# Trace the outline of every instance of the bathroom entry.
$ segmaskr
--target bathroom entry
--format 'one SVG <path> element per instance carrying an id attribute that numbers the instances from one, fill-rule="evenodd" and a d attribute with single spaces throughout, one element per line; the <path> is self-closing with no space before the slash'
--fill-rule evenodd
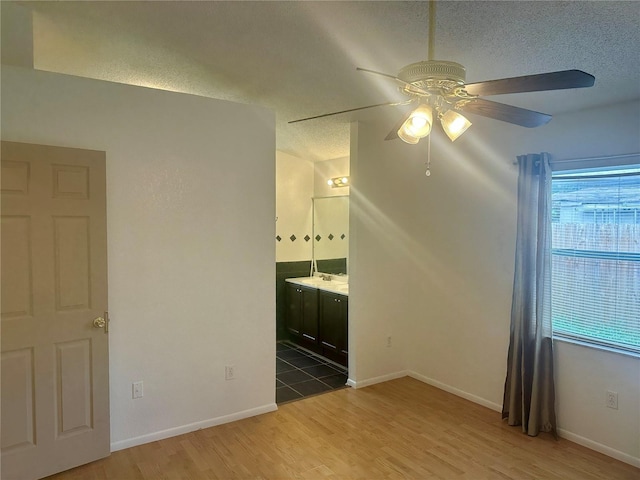
<path id="1" fill-rule="evenodd" d="M 288 341 L 277 342 L 276 355 L 276 403 L 281 404 L 308 396 L 331 391 L 336 389 L 345 388 L 348 376 L 347 369 L 336 364 L 321 356 L 315 354 Z"/>
<path id="2" fill-rule="evenodd" d="M 331 187 L 327 182 L 329 178 L 349 176 L 349 158 L 345 157 L 326 161 L 309 162 L 277 151 L 276 160 L 276 307 L 277 352 L 276 367 L 276 396 L 279 403 L 338 388 L 344 388 L 348 377 L 347 326 L 348 300 L 349 232 L 349 187 Z M 308 284 L 296 284 L 286 279 L 307 280 Z M 337 311 L 345 313 L 344 321 L 335 316 Z"/>
<path id="3" fill-rule="evenodd" d="M 302 275 L 285 277 L 284 296 L 283 300 L 285 304 L 284 320 L 286 336 L 277 346 L 276 398 L 278 403 L 289 401 L 339 388 L 344 388 L 348 377 L 348 282 L 349 200 L 348 196 L 313 198 L 313 252 L 310 271 Z"/>

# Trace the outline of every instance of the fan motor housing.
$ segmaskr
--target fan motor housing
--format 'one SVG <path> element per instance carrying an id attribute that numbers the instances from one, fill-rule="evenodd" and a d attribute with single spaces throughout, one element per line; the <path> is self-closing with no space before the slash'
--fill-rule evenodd
<path id="1" fill-rule="evenodd" d="M 435 81 L 440 81 L 451 82 L 456 85 L 464 85 L 466 78 L 466 71 L 464 66 L 455 62 L 435 60 L 423 61 L 407 65 L 401 69 L 397 77 L 408 83 L 421 87 L 429 87 L 428 83 Z"/>

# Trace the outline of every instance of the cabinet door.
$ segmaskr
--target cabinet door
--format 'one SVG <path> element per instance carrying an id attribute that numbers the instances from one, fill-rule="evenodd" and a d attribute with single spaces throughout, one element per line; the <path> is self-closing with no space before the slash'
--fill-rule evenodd
<path id="1" fill-rule="evenodd" d="M 341 321 L 341 325 L 342 329 L 340 339 L 338 343 L 339 353 L 345 357 L 345 366 L 346 364 L 346 360 L 348 357 L 348 297 L 342 295 L 340 304 L 342 308 L 341 313 L 342 316 Z"/>
<path id="2" fill-rule="evenodd" d="M 300 335 L 300 332 L 302 316 L 300 288 L 294 284 L 288 283 L 286 285 L 286 299 L 287 303 L 286 318 L 286 326 L 288 331 L 292 334 L 296 336 Z"/>
<path id="3" fill-rule="evenodd" d="M 320 292 L 320 299 L 321 303 L 320 308 L 321 317 L 320 320 L 320 342 L 325 353 L 332 353 L 335 355 L 341 355 L 345 342 L 344 338 L 345 326 L 345 320 L 343 304 L 345 297 L 325 292 Z"/>
<path id="4" fill-rule="evenodd" d="M 302 318 L 300 328 L 301 335 L 306 340 L 317 345 L 318 339 L 318 294 L 316 289 L 311 289 L 300 287 Z"/>

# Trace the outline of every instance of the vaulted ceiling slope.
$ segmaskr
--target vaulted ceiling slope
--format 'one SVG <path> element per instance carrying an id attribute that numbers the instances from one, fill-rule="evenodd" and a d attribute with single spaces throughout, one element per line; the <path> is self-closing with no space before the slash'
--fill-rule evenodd
<path id="1" fill-rule="evenodd" d="M 277 117 L 277 149 L 315 161 L 349 155 L 349 121 L 356 119 L 378 119 L 394 124 L 402 114 L 392 106 L 289 125 L 289 120 L 398 99 L 397 86 L 388 80 L 356 71 L 357 66 L 394 74 L 404 65 L 427 58 L 428 2 L 258 2 L 228 1 L 106 2 L 84 1 L 76 2 L 24 2 L 33 11 L 34 63 L 36 68 L 262 105 L 275 110 Z M 499 96 L 495 100 L 538 111 L 555 114 L 640 99 L 640 2 L 598 1 L 438 1 L 436 15 L 435 58 L 459 62 L 466 67 L 468 83 L 493 79 L 577 68 L 597 77 L 593 88 Z M 476 121 L 506 124 L 478 117 Z"/>

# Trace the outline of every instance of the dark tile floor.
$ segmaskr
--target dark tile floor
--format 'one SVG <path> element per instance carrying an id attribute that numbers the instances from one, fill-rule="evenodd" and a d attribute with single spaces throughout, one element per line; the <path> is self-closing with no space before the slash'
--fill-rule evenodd
<path id="1" fill-rule="evenodd" d="M 345 387 L 347 379 L 347 370 L 331 362 L 325 358 L 302 349 L 291 343 L 285 341 L 277 342 L 276 377 L 276 402 L 279 404 L 299 399 L 304 397 Z"/>

